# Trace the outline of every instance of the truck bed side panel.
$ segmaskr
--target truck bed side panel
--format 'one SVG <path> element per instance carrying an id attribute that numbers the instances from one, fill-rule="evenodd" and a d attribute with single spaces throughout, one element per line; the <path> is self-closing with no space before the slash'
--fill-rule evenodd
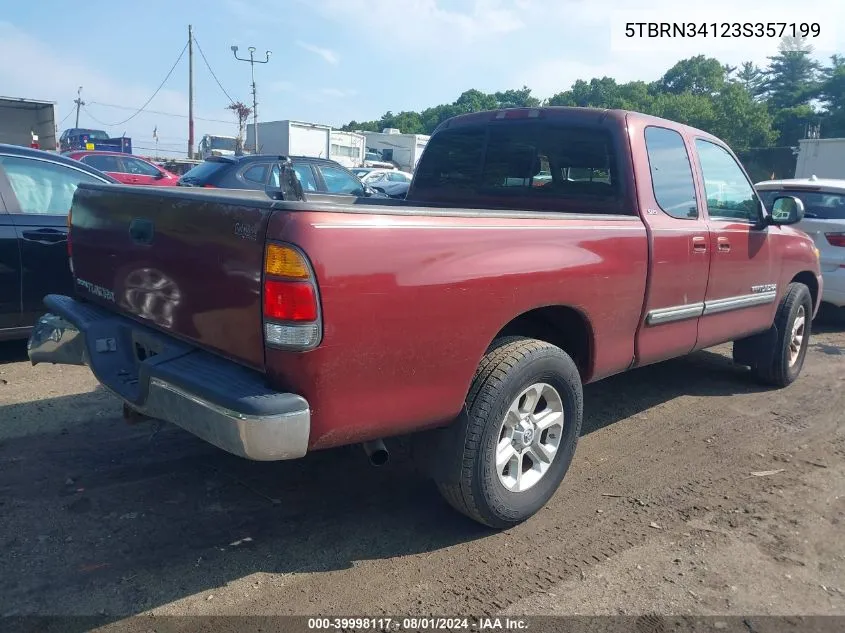
<path id="1" fill-rule="evenodd" d="M 595 379 L 625 370 L 632 364 L 635 332 L 640 319 L 648 264 L 646 229 L 637 217 L 522 219 L 516 218 L 302 212 L 274 214 L 267 235 L 303 246 L 317 269 L 324 321 L 324 339 L 319 349 L 299 354 L 267 350 L 267 373 L 273 382 L 303 395 L 312 406 L 311 448 L 320 448 L 371 438 L 400 434 L 415 428 L 447 422 L 459 413 L 476 367 L 494 336 L 513 318 L 535 308 L 553 305 L 569 305 L 587 316 L 592 331 L 593 361 L 586 378 Z"/>

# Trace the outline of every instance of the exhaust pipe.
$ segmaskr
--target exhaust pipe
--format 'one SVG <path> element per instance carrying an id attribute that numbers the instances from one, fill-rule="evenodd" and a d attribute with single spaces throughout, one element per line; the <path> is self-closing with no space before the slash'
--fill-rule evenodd
<path id="1" fill-rule="evenodd" d="M 362 443 L 362 446 L 372 466 L 382 466 L 388 463 L 389 459 L 389 452 L 383 441 L 379 439 Z"/>

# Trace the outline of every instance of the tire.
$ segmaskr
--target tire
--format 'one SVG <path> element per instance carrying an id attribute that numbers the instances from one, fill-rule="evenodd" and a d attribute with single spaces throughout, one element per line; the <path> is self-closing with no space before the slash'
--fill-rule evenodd
<path id="1" fill-rule="evenodd" d="M 509 337 L 494 342 L 476 370 L 466 402 L 464 414 L 449 428 L 449 442 L 439 454 L 439 467 L 432 473 L 442 495 L 455 509 L 478 522 L 497 529 L 510 527 L 524 521 L 541 509 L 556 491 L 569 467 L 575 451 L 583 417 L 583 399 L 580 375 L 574 362 L 562 349 L 542 341 L 519 337 Z M 507 465 L 497 467 L 496 458 L 508 455 Z M 512 410 L 513 406 L 522 406 L 523 414 Z M 533 415 L 525 414 L 531 408 Z"/>
<path id="2" fill-rule="evenodd" d="M 786 387 L 796 380 L 803 366 L 811 333 L 813 306 L 810 291 L 804 284 L 791 283 L 788 288 L 778 307 L 774 322 L 776 333 L 774 349 L 767 352 L 761 350 L 752 357 L 750 366 L 755 377 L 763 383 L 778 387 Z M 795 345 L 795 336 L 800 332 L 800 342 Z"/>

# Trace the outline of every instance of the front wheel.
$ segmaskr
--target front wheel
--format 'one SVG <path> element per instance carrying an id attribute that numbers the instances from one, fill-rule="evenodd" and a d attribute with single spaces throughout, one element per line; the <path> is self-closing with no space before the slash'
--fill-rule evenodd
<path id="1" fill-rule="evenodd" d="M 583 418 L 582 387 L 578 370 L 571 358 L 560 348 L 539 340 L 511 337 L 496 342 L 484 357 L 475 374 L 466 403 L 466 412 L 455 424 L 452 437 L 456 445 L 441 462 L 440 472 L 433 473 L 443 496 L 457 510 L 483 524 L 496 528 L 506 528 L 526 520 L 544 506 L 558 488 L 573 458 Z"/>
<path id="2" fill-rule="evenodd" d="M 811 333 L 813 306 L 811 294 L 806 285 L 792 282 L 777 309 L 774 325 L 776 333 L 773 350 L 760 350 L 751 359 L 750 365 L 753 373 L 761 382 L 779 387 L 785 387 L 795 381 L 800 373 L 804 363 Z"/>

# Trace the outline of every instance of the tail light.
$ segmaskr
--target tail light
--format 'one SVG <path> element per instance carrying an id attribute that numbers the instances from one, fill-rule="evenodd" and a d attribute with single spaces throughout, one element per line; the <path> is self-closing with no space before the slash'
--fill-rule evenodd
<path id="1" fill-rule="evenodd" d="M 263 300 L 264 334 L 265 344 L 272 347 L 300 350 L 311 349 L 319 343 L 322 333 L 322 326 L 318 291 L 313 270 L 306 257 L 298 248 L 288 245 L 271 243 L 266 246 L 264 265 Z"/>
<path id="2" fill-rule="evenodd" d="M 845 232 L 836 232 L 834 233 L 825 233 L 825 237 L 830 245 L 840 247 L 845 247 Z"/>

